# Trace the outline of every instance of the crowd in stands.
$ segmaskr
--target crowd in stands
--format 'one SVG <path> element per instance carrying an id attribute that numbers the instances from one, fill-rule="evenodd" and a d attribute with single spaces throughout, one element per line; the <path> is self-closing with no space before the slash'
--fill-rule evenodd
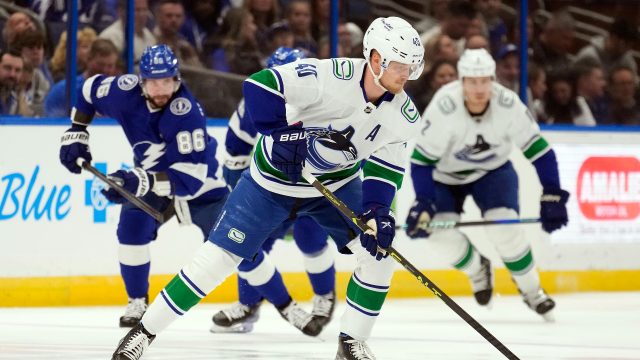
<path id="1" fill-rule="evenodd" d="M 309 57 L 330 58 L 330 0 L 135 0 L 134 29 L 134 58 L 138 59 L 147 46 L 165 42 L 173 49 L 182 65 L 243 75 L 247 75 L 264 68 L 267 57 L 279 46 L 299 48 Z M 574 54 L 575 22 L 568 11 L 557 11 L 542 25 L 528 19 L 528 103 L 533 116 L 540 124 L 570 124 L 588 126 L 603 124 L 640 125 L 637 64 L 631 53 L 639 38 L 637 25 L 618 18 L 611 25 L 606 36 L 596 38 Z M 14 2 L 25 10 L 12 12 L 4 21 L 0 45 L 0 114 L 28 116 L 67 116 L 65 102 L 66 45 L 68 36 L 64 30 L 67 14 L 66 1 L 31 0 Z M 414 25 L 420 31 L 425 50 L 425 70 L 420 79 L 410 84 L 407 90 L 420 109 L 424 109 L 435 92 L 446 83 L 457 79 L 456 61 L 465 48 L 486 48 L 496 59 L 496 80 L 507 88 L 518 91 L 520 74 L 517 24 L 510 25 L 500 16 L 501 0 L 430 0 L 430 12 Z M 76 35 L 78 41 L 76 86 L 80 86 L 85 79 L 97 73 L 115 75 L 123 73 L 124 29 L 127 8 L 125 0 L 79 0 L 80 29 Z M 339 19 L 338 57 L 362 57 L 362 28 L 348 19 Z M 44 30 L 38 20 L 47 25 Z"/>

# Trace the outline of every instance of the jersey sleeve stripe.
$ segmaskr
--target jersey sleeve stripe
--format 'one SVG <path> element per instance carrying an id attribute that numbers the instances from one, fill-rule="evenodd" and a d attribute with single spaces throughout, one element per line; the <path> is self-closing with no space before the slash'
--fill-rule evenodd
<path id="1" fill-rule="evenodd" d="M 85 81 L 82 87 L 82 95 L 86 102 L 90 104 L 93 104 L 91 97 L 91 91 L 93 83 L 98 76 L 100 76 L 99 74 L 93 76 L 86 80 Z"/>
<path id="2" fill-rule="evenodd" d="M 523 150 L 524 156 L 531 161 L 533 161 L 546 153 L 550 148 L 548 142 L 542 137 L 540 137 L 529 146 Z"/>
<path id="3" fill-rule="evenodd" d="M 394 170 L 400 172 L 404 174 L 405 170 L 405 169 L 396 165 L 394 165 L 379 158 L 374 156 L 370 156 L 368 160 L 369 161 L 373 161 L 392 170 Z"/>
<path id="4" fill-rule="evenodd" d="M 411 162 L 415 164 L 422 165 L 433 165 L 437 163 L 439 161 L 430 158 L 424 155 L 420 152 L 418 148 L 415 148 L 413 152 L 411 158 Z"/>
<path id="5" fill-rule="evenodd" d="M 267 85 L 261 83 L 252 79 L 246 79 L 245 82 L 250 83 L 256 86 L 282 98 L 284 98 L 283 94 L 282 94 L 275 89 L 272 88 Z"/>
<path id="6" fill-rule="evenodd" d="M 273 69 L 268 69 L 276 75 L 278 81 L 277 83 L 278 87 L 278 91 L 283 94 L 284 94 L 284 86 L 282 78 L 280 74 L 277 70 Z"/>
<path id="7" fill-rule="evenodd" d="M 403 179 L 403 174 L 396 171 L 391 170 L 376 163 L 372 161 L 367 161 L 364 166 L 363 169 L 364 178 L 376 178 L 394 185 L 396 189 L 400 189 Z"/>

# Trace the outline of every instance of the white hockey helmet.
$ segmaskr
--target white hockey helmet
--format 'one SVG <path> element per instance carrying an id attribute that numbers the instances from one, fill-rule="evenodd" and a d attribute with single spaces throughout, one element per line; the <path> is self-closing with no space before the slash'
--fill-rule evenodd
<path id="1" fill-rule="evenodd" d="M 495 79 L 496 64 L 494 60 L 487 50 L 483 48 L 478 49 L 466 49 L 461 56 L 457 64 L 458 77 L 461 79 L 465 77 L 491 77 Z"/>
<path id="2" fill-rule="evenodd" d="M 416 80 L 422 73 L 424 65 L 424 49 L 419 35 L 415 29 L 409 23 L 403 19 L 398 17 L 381 17 L 374 20 L 370 25 L 364 35 L 363 42 L 363 53 L 366 60 L 370 62 L 371 51 L 375 49 L 382 57 L 382 66 L 383 72 L 392 60 L 403 64 L 411 65 L 409 80 Z"/>

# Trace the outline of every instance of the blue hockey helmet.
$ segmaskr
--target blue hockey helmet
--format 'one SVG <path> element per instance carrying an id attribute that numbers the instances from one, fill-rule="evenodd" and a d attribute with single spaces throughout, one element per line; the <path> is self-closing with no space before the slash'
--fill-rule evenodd
<path id="1" fill-rule="evenodd" d="M 155 79 L 173 77 L 179 77 L 178 60 L 168 45 L 162 44 L 150 46 L 145 49 L 141 57 L 139 65 L 140 71 L 140 77 L 143 79 Z"/>
<path id="2" fill-rule="evenodd" d="M 277 66 L 284 65 L 293 62 L 297 60 L 307 58 L 304 52 L 298 49 L 294 49 L 286 47 L 280 47 L 275 50 L 267 60 L 267 67 L 270 68 Z"/>

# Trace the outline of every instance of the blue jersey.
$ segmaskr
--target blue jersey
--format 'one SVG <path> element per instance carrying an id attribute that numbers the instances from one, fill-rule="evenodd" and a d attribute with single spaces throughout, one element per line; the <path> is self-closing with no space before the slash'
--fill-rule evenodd
<path id="1" fill-rule="evenodd" d="M 225 166 L 230 169 L 237 170 L 248 168 L 250 164 L 250 156 L 257 139 L 257 131 L 253 123 L 245 111 L 245 103 L 243 98 L 237 106 L 236 110 L 232 115 L 229 121 L 229 125 L 225 140 L 225 147 L 227 154 L 225 161 Z"/>
<path id="2" fill-rule="evenodd" d="M 206 119 L 200 105 L 183 84 L 173 96 L 168 105 L 161 109 L 153 109 L 144 97 L 137 75 L 127 74 L 119 76 L 96 75 L 86 80 L 76 106 L 77 111 L 93 116 L 96 112 L 116 119 L 122 127 L 127 138 L 133 149 L 135 165 L 151 173 L 166 172 L 171 183 L 172 195 L 182 200 L 189 200 L 205 194 L 207 198 L 219 198 L 229 192 L 222 177 L 217 177 L 218 163 L 215 157 L 217 141 L 206 132 Z"/>

